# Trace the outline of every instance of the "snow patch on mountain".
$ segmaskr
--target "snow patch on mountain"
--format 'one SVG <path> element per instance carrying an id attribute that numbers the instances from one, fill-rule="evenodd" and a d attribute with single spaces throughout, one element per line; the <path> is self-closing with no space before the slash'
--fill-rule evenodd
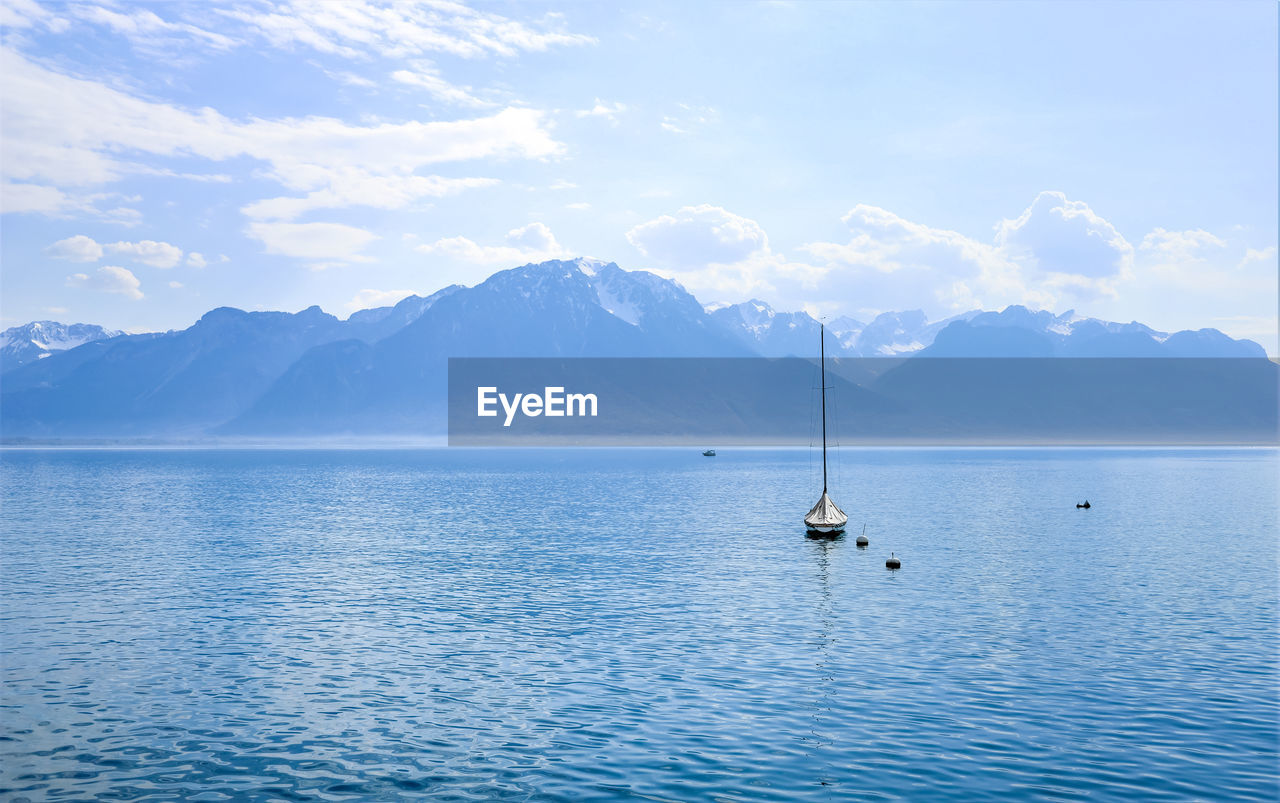
<path id="1" fill-rule="evenodd" d="M 0 334 L 0 371 L 6 371 L 37 360 L 44 359 L 55 353 L 68 350 L 93 341 L 114 337 L 125 333 L 115 330 L 108 330 L 96 325 L 79 323 L 69 325 L 54 321 L 37 321 L 11 328 Z"/>

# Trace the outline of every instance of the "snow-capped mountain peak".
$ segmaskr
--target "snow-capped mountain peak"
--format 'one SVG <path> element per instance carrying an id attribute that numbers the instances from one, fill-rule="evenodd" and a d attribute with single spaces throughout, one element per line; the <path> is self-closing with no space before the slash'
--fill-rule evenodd
<path id="1" fill-rule="evenodd" d="M 46 320 L 33 322 L 6 330 L 0 334 L 0 371 L 7 371 L 30 362 L 46 358 L 52 354 L 71 349 L 86 343 L 117 336 L 124 333 L 116 330 L 108 330 L 96 325 L 79 323 L 69 324 Z"/>

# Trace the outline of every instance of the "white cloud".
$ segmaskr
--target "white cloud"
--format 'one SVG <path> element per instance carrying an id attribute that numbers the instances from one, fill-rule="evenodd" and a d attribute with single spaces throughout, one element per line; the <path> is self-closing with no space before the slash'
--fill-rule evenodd
<path id="1" fill-rule="evenodd" d="M 438 68 L 429 62 L 419 61 L 412 65 L 413 69 L 403 69 L 394 71 L 390 76 L 397 82 L 423 90 L 431 97 L 441 102 L 466 107 L 492 107 L 493 103 L 475 97 L 470 87 L 457 86 L 444 79 Z"/>
<path id="2" fill-rule="evenodd" d="M 466 58 L 497 55 L 507 57 L 530 51 L 544 51 L 552 47 L 595 43 L 594 37 L 558 30 L 559 15 L 547 15 L 542 24 L 534 26 L 493 13 L 477 11 L 456 2 L 414 2 L 386 5 L 360 0 L 345 0 L 341 2 L 309 2 L 298 0 L 249 9 L 239 8 L 222 12 L 248 24 L 274 44 L 281 47 L 300 46 L 353 59 L 375 54 L 398 59 L 436 51 Z"/>
<path id="3" fill-rule="evenodd" d="M 659 124 L 662 129 L 675 134 L 688 134 L 697 128 L 709 125 L 719 121 L 719 112 L 715 107 L 701 106 L 682 103 L 678 104 L 680 111 L 672 115 L 664 115 Z"/>
<path id="4" fill-rule="evenodd" d="M 97 205 L 101 202 L 119 196 L 115 193 L 64 192 L 56 187 L 22 182 L 6 181 L 0 182 L 0 213 L 31 213 L 54 217 L 72 217 L 77 213 L 94 217 L 110 222 L 128 226 L 136 225 L 141 219 L 140 213 L 133 209 L 118 207 L 104 210 Z"/>
<path id="5" fill-rule="evenodd" d="M 149 9 L 138 9 L 125 14 L 100 6 L 85 5 L 73 7 L 74 12 L 84 20 L 102 25 L 126 37 L 134 45 L 152 49 L 171 44 L 180 39 L 196 39 L 215 49 L 226 50 L 235 46 L 236 42 L 229 37 L 185 23 L 167 22 Z"/>
<path id="6" fill-rule="evenodd" d="M 488 178 L 444 178 L 437 176 L 376 176 L 357 171 L 342 172 L 334 170 L 327 178 L 327 186 L 301 197 L 283 197 L 260 200 L 245 206 L 241 211 L 249 217 L 262 220 L 293 220 L 311 210 L 363 206 L 384 209 L 400 209 L 419 199 L 426 197 L 442 197 L 468 189 L 497 185 L 499 180 Z"/>
<path id="7" fill-rule="evenodd" d="M 1256 262 L 1259 263 L 1273 263 L 1276 259 L 1278 249 L 1274 246 L 1261 249 L 1247 249 L 1245 255 L 1240 261 L 1237 267 L 1242 268 Z"/>
<path id="8" fill-rule="evenodd" d="M 106 244 L 100 244 L 86 235 L 76 235 L 54 243 L 45 249 L 45 253 L 54 258 L 85 262 L 97 261 L 107 252 L 117 255 L 125 255 L 140 263 L 159 268 L 172 268 L 180 262 L 183 254 L 182 249 L 169 243 L 150 240 L 134 242 L 122 241 Z M 203 261 L 197 253 L 196 257 Z"/>
<path id="9" fill-rule="evenodd" d="M 1169 231 L 1158 227 L 1144 237 L 1140 245 L 1141 251 L 1148 251 L 1172 258 L 1184 258 L 1193 257 L 1204 248 L 1222 248 L 1227 245 L 1221 238 L 1201 229 L 1182 231 Z"/>
<path id="10" fill-rule="evenodd" d="M 76 235 L 56 242 L 46 248 L 45 252 L 48 256 L 58 259 L 81 262 L 95 262 L 103 256 L 103 249 L 101 245 L 91 238 L 85 235 Z"/>
<path id="11" fill-rule="evenodd" d="M 143 298 L 139 281 L 132 272 L 122 267 L 114 266 L 104 266 L 96 270 L 93 274 L 77 273 L 67 277 L 67 286 L 88 289 L 106 293 L 121 294 L 135 300 Z"/>
<path id="12" fill-rule="evenodd" d="M 189 252 L 186 261 L 187 266 L 198 268 L 202 268 L 206 267 L 208 263 L 201 253 L 197 252 Z"/>
<path id="13" fill-rule="evenodd" d="M 805 303 L 801 289 L 813 277 L 813 266 L 789 261 L 784 255 L 773 251 L 763 228 L 755 221 L 711 205 L 683 207 L 672 215 L 665 215 L 635 227 L 627 233 L 628 240 L 643 254 L 664 264 L 652 267 L 653 272 L 678 281 L 694 293 L 707 295 L 709 300 L 741 299 L 753 296 L 768 296 L 795 309 Z"/>
<path id="14" fill-rule="evenodd" d="M 370 257 L 359 252 L 378 236 L 369 231 L 349 225 L 333 223 L 307 223 L 255 222 L 248 225 L 247 234 L 263 243 L 266 253 L 321 261 L 313 267 L 324 267 L 343 262 L 370 261 Z"/>
<path id="15" fill-rule="evenodd" d="M 127 160 L 122 153 L 221 161 L 245 156 L 265 163 L 264 175 L 291 191 L 306 193 L 282 214 L 297 214 L 293 209 L 335 208 L 375 202 L 385 209 L 391 201 L 377 201 L 376 191 L 390 189 L 396 203 L 404 204 L 419 196 L 488 183 L 489 179 L 444 179 L 414 174 L 428 165 L 485 158 L 544 158 L 562 154 L 564 146 L 552 138 L 544 111 L 511 107 L 486 117 L 453 121 L 353 124 L 330 118 L 232 120 L 209 108 L 192 111 L 135 97 L 103 84 L 57 73 L 33 63 L 9 48 L 0 49 L 0 71 L 7 77 L 0 84 L 0 97 L 5 109 L 5 174 L 13 186 L 6 188 L 6 211 L 65 211 L 76 204 L 63 193 L 64 188 L 108 183 L 128 174 L 152 170 Z M 281 215 L 279 207 L 261 208 Z"/>
<path id="16" fill-rule="evenodd" d="M 578 202 L 576 203 L 571 203 L 566 205 L 566 208 L 580 211 L 587 210 L 591 208 L 591 204 L 586 202 Z"/>
<path id="17" fill-rule="evenodd" d="M 854 236 L 846 243 L 813 242 L 801 248 L 822 262 L 822 287 L 845 287 L 838 292 L 858 292 L 876 299 L 875 305 L 883 308 L 924 307 L 936 316 L 979 307 L 997 309 L 1012 303 L 1051 309 L 1115 296 L 1117 284 L 1132 277 L 1134 249 L 1115 227 L 1083 203 L 1069 200 L 1059 192 L 1042 192 L 1019 217 L 999 222 L 993 242 L 984 242 L 960 233 L 911 221 L 880 208 L 860 203 L 842 218 Z"/>
<path id="18" fill-rule="evenodd" d="M 692 289 L 735 301 L 747 292 L 770 293 L 783 307 L 794 308 L 816 303 L 836 313 L 870 306 L 885 309 L 924 308 L 933 318 L 976 307 L 1001 308 L 1012 303 L 1044 308 L 1114 296 L 1117 283 L 1131 277 L 1134 250 L 1112 225 L 1082 203 L 1070 201 L 1058 193 L 1042 193 L 1019 218 L 1002 221 L 992 242 L 983 242 L 962 233 L 908 220 L 887 210 L 867 204 L 856 204 L 842 219 L 851 233 L 846 242 L 812 242 L 799 247 L 813 259 L 794 262 L 771 249 L 764 229 L 754 221 L 712 206 L 687 207 L 631 229 L 627 237 L 642 253 L 668 264 L 671 274 Z"/>
<path id="19" fill-rule="evenodd" d="M 597 98 L 592 108 L 584 110 L 580 110 L 575 113 L 577 117 L 581 118 L 588 117 L 602 117 L 608 120 L 612 125 L 618 125 L 618 117 L 627 110 L 627 106 L 619 102 L 609 104 Z"/>
<path id="20" fill-rule="evenodd" d="M 137 242 L 131 242 L 123 241 L 107 244 L 103 247 L 108 251 L 114 254 L 127 255 L 137 262 L 157 268 L 172 268 L 180 262 L 183 254 L 182 249 L 168 243 L 149 240 L 144 240 Z"/>
<path id="21" fill-rule="evenodd" d="M 184 286 L 181 282 L 175 281 L 169 281 L 168 286 L 172 289 L 179 289 Z"/>
<path id="22" fill-rule="evenodd" d="M 565 257 L 569 254 L 556 240 L 549 228 L 539 221 L 507 232 L 506 245 L 496 246 L 484 246 L 462 236 L 438 240 L 434 243 L 421 245 L 415 249 L 427 254 L 442 254 L 461 261 L 478 264 L 511 266 L 525 263 Z"/>
<path id="23" fill-rule="evenodd" d="M 1083 202 L 1069 200 L 1061 192 L 1045 191 L 1040 193 L 1030 206 L 1016 219 L 1003 221 L 997 226 L 996 244 L 1021 264 L 1048 274 L 1068 275 L 1089 279 L 1099 279 L 1124 274 L 1132 265 L 1134 249 L 1113 225 L 1098 215 Z"/>
<path id="24" fill-rule="evenodd" d="M 739 262 L 754 253 L 768 250 L 768 241 L 765 232 L 755 221 L 733 214 L 722 208 L 705 205 L 683 207 L 673 215 L 665 215 L 632 228 L 626 235 L 629 242 L 643 254 L 670 264 L 686 266 L 715 263 L 726 264 Z"/>
<path id="25" fill-rule="evenodd" d="M 999 222 L 990 242 L 911 220 L 870 204 L 855 205 L 843 218 L 851 236 L 844 242 L 812 242 L 800 247 L 809 259 L 794 262 L 771 248 L 763 226 L 715 206 L 688 207 L 633 228 L 627 235 L 641 252 L 663 263 L 653 270 L 680 281 L 704 301 L 737 301 L 757 295 L 784 309 L 807 308 L 830 314 L 847 314 L 869 309 L 923 309 L 932 320 L 973 308 L 1000 309 L 1013 303 L 1060 312 L 1075 307 L 1080 313 L 1115 320 L 1140 320 L 1165 330 L 1205 325 L 1211 314 L 1230 322 L 1229 334 L 1259 338 L 1274 349 L 1276 276 L 1274 247 L 1251 250 L 1205 230 L 1173 231 L 1157 228 L 1142 238 L 1136 250 L 1116 227 L 1084 203 L 1069 200 L 1058 193 L 1041 193 L 1020 217 Z"/>
<path id="26" fill-rule="evenodd" d="M 5 0 L 0 6 L 0 27 L 10 32 L 16 29 L 22 29 L 40 26 L 55 32 L 64 31 L 68 24 L 66 20 L 57 16 L 33 0 Z"/>
<path id="27" fill-rule="evenodd" d="M 361 289 L 345 306 L 348 310 L 353 311 L 394 305 L 408 296 L 415 295 L 415 291 L 409 290 L 387 290 Z"/>

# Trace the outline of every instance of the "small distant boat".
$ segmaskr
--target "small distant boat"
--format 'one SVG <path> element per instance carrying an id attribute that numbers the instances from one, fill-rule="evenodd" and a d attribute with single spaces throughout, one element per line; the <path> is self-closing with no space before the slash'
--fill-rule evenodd
<path id="1" fill-rule="evenodd" d="M 706 457 L 712 457 L 716 456 L 716 451 L 713 449 L 707 449 L 702 452 L 702 455 Z"/>
<path id="2" fill-rule="evenodd" d="M 1079 503 L 1075 504 L 1077 509 L 1087 509 L 1091 508 L 1091 505 L 1087 499 L 1082 503 L 1084 504 Z"/>
<path id="3" fill-rule="evenodd" d="M 820 327 L 820 370 L 822 390 L 823 481 L 823 489 L 821 497 L 805 517 L 804 522 L 809 535 L 835 535 L 843 532 L 847 522 L 847 516 L 834 502 L 828 494 L 827 479 L 827 449 L 825 403 L 825 348 L 824 327 Z"/>

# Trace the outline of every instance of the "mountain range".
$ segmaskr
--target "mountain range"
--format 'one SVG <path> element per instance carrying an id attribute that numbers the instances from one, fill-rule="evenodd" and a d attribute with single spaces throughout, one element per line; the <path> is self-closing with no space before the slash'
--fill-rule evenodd
<path id="1" fill-rule="evenodd" d="M 52 321 L 36 321 L 21 326 L 13 327 L 0 333 L 0 371 L 7 371 L 49 356 L 93 341 L 116 337 L 124 332 L 104 329 L 100 326 L 80 323 L 70 325 Z"/>
<path id="2" fill-rule="evenodd" d="M 186 330 L 128 336 L 92 326 L 38 322 L 6 331 L 0 353 L 0 432 L 6 439 L 61 438 L 288 436 L 443 433 L 448 357 L 816 357 L 819 322 L 805 312 L 777 312 L 760 300 L 706 308 L 676 282 L 594 259 L 552 260 L 500 271 L 474 287 L 449 286 L 427 297 L 411 296 L 393 306 L 359 311 L 342 321 L 314 306 L 294 314 L 215 308 Z M 908 409 L 929 407 L 910 395 L 937 393 L 915 381 L 903 381 L 904 360 L 922 365 L 951 361 L 926 358 L 1266 357 L 1261 346 L 1208 329 L 1165 334 L 1138 323 L 1122 324 L 1013 306 L 999 312 L 973 311 L 932 323 L 919 311 L 884 313 L 865 323 L 846 317 L 829 322 L 828 356 L 844 358 L 844 376 L 870 389 L 898 389 L 876 402 Z M 1252 400 L 1276 366 L 1263 358 L 1245 381 L 1263 384 L 1238 389 Z M 1263 432 L 1275 430 L 1266 418 L 1250 414 Z"/>

